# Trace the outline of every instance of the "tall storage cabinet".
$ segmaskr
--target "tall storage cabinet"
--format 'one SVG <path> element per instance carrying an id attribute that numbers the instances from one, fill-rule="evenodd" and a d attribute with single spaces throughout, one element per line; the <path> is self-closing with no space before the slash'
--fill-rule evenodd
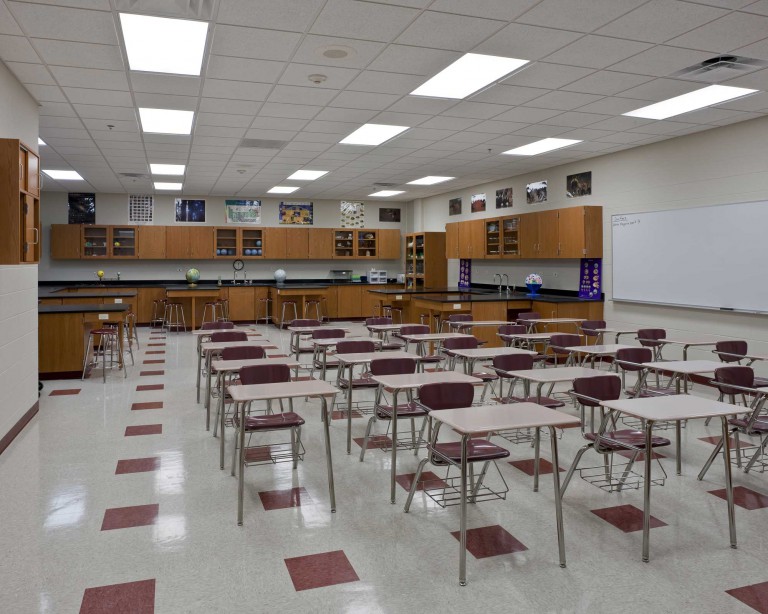
<path id="1" fill-rule="evenodd" d="M 40 186 L 39 167 L 39 159 L 36 153 L 21 141 L 14 139 L 0 139 L 0 228 L 4 229 L 3 239 L 0 243 L 0 264 L 13 264 L 38 263 L 40 255 L 40 209 L 39 190 Z"/>
<path id="2" fill-rule="evenodd" d="M 434 232 L 406 234 L 406 289 L 417 289 L 444 288 L 447 284 L 447 261 L 445 257 L 446 247 L 446 233 Z"/>

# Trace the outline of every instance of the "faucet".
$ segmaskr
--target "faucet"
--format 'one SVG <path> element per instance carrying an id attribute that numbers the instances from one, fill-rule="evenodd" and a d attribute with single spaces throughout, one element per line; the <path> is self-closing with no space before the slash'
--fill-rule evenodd
<path id="1" fill-rule="evenodd" d="M 499 278 L 498 293 L 501 294 L 502 290 L 502 275 L 497 273 L 493 275 L 493 282 L 495 285 L 496 279 L 497 276 Z"/>
<path id="2" fill-rule="evenodd" d="M 505 273 L 500 276 L 502 278 L 506 278 L 505 292 L 508 297 L 509 293 L 509 278 L 508 274 Z"/>

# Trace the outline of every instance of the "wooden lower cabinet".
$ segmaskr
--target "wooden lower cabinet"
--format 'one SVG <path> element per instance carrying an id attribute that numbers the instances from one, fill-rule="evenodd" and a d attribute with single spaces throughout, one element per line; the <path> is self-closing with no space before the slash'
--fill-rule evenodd
<path id="1" fill-rule="evenodd" d="M 479 302 L 471 303 L 471 311 L 473 320 L 478 321 L 498 320 L 502 321 L 507 319 L 507 304 L 504 300 L 497 302 Z M 472 329 L 471 334 L 475 336 L 478 340 L 487 342 L 485 347 L 500 347 L 504 344 L 497 335 L 498 330 L 498 326 L 479 326 Z"/>
<path id="2" fill-rule="evenodd" d="M 145 288 L 137 288 L 138 295 L 137 300 L 137 308 L 135 308 L 138 324 L 149 324 L 153 316 L 153 300 L 166 299 L 166 291 L 164 287 L 149 287 Z"/>
<path id="3" fill-rule="evenodd" d="M 363 287 L 358 285 L 341 285 L 337 287 L 337 318 L 358 318 L 363 316 L 362 299 L 362 293 Z"/>
<path id="4" fill-rule="evenodd" d="M 551 303 L 539 301 L 532 301 L 531 311 L 535 311 L 541 314 L 541 318 L 580 318 L 592 320 L 596 319 L 599 320 L 603 319 L 603 303 L 596 301 L 587 301 L 563 303 Z M 580 332 L 576 324 L 569 324 L 551 325 L 547 326 L 547 331 L 551 332 L 574 333 Z"/>
<path id="5" fill-rule="evenodd" d="M 242 287 L 230 287 L 222 291 L 222 298 L 228 298 L 229 302 L 229 318 L 234 322 L 246 322 L 250 323 L 255 321 L 258 315 L 263 315 L 263 306 L 259 303 L 259 299 L 267 297 L 269 289 L 268 287 L 249 287 L 246 286 Z"/>

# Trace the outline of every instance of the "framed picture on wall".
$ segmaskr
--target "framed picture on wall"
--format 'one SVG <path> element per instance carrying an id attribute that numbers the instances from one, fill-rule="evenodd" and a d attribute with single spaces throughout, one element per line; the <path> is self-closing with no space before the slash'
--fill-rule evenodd
<path id="1" fill-rule="evenodd" d="M 548 201 L 547 200 L 547 180 L 527 184 L 526 189 L 526 200 L 527 204 L 534 204 Z"/>
<path id="2" fill-rule="evenodd" d="M 574 198 L 589 195 L 591 195 L 591 186 L 592 182 L 591 171 L 570 175 L 568 175 L 566 181 L 566 192 L 567 198 Z"/>
<path id="3" fill-rule="evenodd" d="M 460 215 L 462 212 L 462 197 L 457 197 L 459 198 L 454 198 L 449 200 L 449 216 Z"/>
<path id="4" fill-rule="evenodd" d="M 398 208 L 379 208 L 379 221 L 381 222 L 400 223 L 401 219 L 401 210 Z"/>
<path id="5" fill-rule="evenodd" d="M 508 208 L 512 207 L 513 203 L 513 191 L 512 187 L 502 189 L 500 190 L 496 190 L 496 208 Z"/>
<path id="6" fill-rule="evenodd" d="M 232 199 L 230 200 L 225 200 L 225 204 L 226 222 L 234 224 L 261 224 L 261 200 L 244 200 Z"/>
<path id="7" fill-rule="evenodd" d="M 68 193 L 68 224 L 95 224 L 95 193 Z"/>
<path id="8" fill-rule="evenodd" d="M 486 209 L 486 193 L 472 195 L 471 200 L 471 213 L 480 212 L 484 212 Z"/>
<path id="9" fill-rule="evenodd" d="M 281 202 L 279 205 L 279 224 L 304 225 L 313 225 L 313 202 Z"/>
<path id="10" fill-rule="evenodd" d="M 175 222 L 192 222 L 205 223 L 206 200 L 190 200 L 177 198 L 175 201 Z"/>

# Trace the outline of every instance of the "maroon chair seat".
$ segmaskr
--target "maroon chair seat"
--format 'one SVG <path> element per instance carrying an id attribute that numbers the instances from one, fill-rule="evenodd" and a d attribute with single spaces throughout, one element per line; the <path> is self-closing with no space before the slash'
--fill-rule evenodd
<path id="1" fill-rule="evenodd" d="M 588 338 L 590 337 L 595 339 L 595 342 L 601 333 L 596 330 L 606 328 L 606 321 L 602 320 L 586 320 L 581 323 L 580 328 L 581 332 Z"/>
<path id="2" fill-rule="evenodd" d="M 583 345 L 580 335 L 574 334 L 570 334 L 560 333 L 551 335 L 549 342 L 548 349 L 552 350 L 552 354 L 546 354 L 544 359 L 547 364 L 554 364 L 556 365 L 566 363 L 572 360 L 572 353 L 568 347 Z"/>
<path id="3" fill-rule="evenodd" d="M 305 327 L 322 326 L 322 321 L 315 319 L 296 319 L 290 322 L 289 326 L 294 327 Z"/>
<path id="4" fill-rule="evenodd" d="M 262 415 L 254 416 L 246 416 L 245 423 L 245 431 L 279 430 L 298 427 L 305 423 L 304 419 L 299 415 L 293 412 L 284 412 L 279 414 Z M 235 415 L 233 419 L 235 426 L 239 427 L 240 423 L 239 416 Z"/>
<path id="5" fill-rule="evenodd" d="M 248 341 L 248 334 L 244 331 L 225 330 L 221 332 L 215 332 L 211 334 L 211 341 L 215 343 Z"/>
<path id="6" fill-rule="evenodd" d="M 644 448 L 646 443 L 644 431 L 626 429 L 628 430 L 610 431 L 601 435 L 596 433 L 585 433 L 584 438 L 590 441 L 597 442 L 603 447 L 614 451 L 619 450 L 626 450 L 628 446 Z M 671 444 L 670 440 L 663 437 L 653 436 L 651 440 L 651 447 L 663 447 Z"/>
<path id="7" fill-rule="evenodd" d="M 662 359 L 661 351 L 663 347 L 663 343 L 661 343 L 657 340 L 666 338 L 666 332 L 664 329 L 656 328 L 651 328 L 647 329 L 641 329 L 637 331 L 637 339 L 642 346 L 647 348 L 651 348 L 653 352 L 653 358 L 657 361 Z"/>
<path id="8" fill-rule="evenodd" d="M 368 372 L 361 373 L 359 377 L 353 377 L 350 383 L 349 377 L 345 377 L 342 372 L 346 373 L 348 369 L 340 368 L 337 380 L 337 386 L 343 389 L 351 387 L 356 388 L 373 388 L 378 387 L 378 383 L 371 379 L 371 374 Z M 364 341 L 345 341 L 337 343 L 337 354 L 373 353 L 377 349 L 373 341 L 362 340 Z"/>
<path id="9" fill-rule="evenodd" d="M 422 417 L 428 414 L 422 406 L 412 401 L 402 404 L 398 402 L 397 411 L 397 418 L 409 418 Z M 393 415 L 393 409 L 392 405 L 384 404 L 380 404 L 376 406 L 376 414 L 378 419 L 387 420 L 391 420 Z"/>
<path id="10" fill-rule="evenodd" d="M 723 363 L 740 362 L 748 352 L 748 345 L 746 341 L 740 340 L 723 340 L 717 342 L 713 351 L 720 359 Z"/>
<path id="11" fill-rule="evenodd" d="M 235 326 L 233 322 L 215 321 L 217 322 L 206 322 L 201 325 L 200 330 L 226 330 L 233 329 Z"/>
<path id="12" fill-rule="evenodd" d="M 510 456 L 510 451 L 491 442 L 485 439 L 470 439 L 467 443 L 467 462 L 479 462 L 496 460 Z M 461 442 L 450 442 L 448 443 L 439 443 L 431 447 L 432 451 L 439 456 L 431 462 L 436 465 L 447 464 L 445 460 L 438 458 L 443 457 L 454 463 L 459 463 L 461 460 Z"/>
<path id="13" fill-rule="evenodd" d="M 221 353 L 221 359 L 226 361 L 231 360 L 241 360 L 262 359 L 266 357 L 265 349 L 261 346 L 237 346 L 224 348 Z"/>
<path id="14" fill-rule="evenodd" d="M 728 420 L 729 424 L 744 430 L 748 428 L 755 433 L 768 433 L 768 420 L 762 420 L 758 419 L 750 426 L 749 424 L 750 420 L 746 418 L 734 418 Z"/>
<path id="15" fill-rule="evenodd" d="M 498 400 L 502 403 L 520 403 L 524 402 L 535 403 L 553 409 L 564 407 L 565 403 L 557 399 L 544 396 L 539 399 L 535 396 L 523 397 L 511 396 L 509 397 L 503 397 Z"/>

